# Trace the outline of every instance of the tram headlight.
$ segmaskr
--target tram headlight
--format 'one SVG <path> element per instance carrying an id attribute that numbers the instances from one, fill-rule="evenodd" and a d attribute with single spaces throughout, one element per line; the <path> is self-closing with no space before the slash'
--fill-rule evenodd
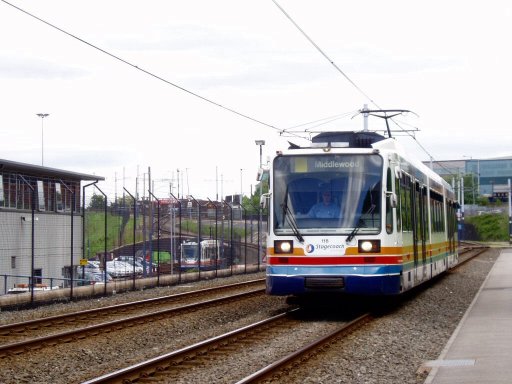
<path id="1" fill-rule="evenodd" d="M 359 253 L 373 253 L 380 252 L 381 248 L 380 240 L 359 240 L 358 243 L 358 249 Z"/>
<path id="2" fill-rule="evenodd" d="M 274 252 L 277 254 L 292 254 L 293 252 L 293 242 L 290 240 L 275 240 L 274 243 Z"/>

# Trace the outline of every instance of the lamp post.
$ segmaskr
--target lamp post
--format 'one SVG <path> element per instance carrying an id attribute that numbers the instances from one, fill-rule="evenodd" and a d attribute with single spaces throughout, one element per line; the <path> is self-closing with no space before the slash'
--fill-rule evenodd
<path id="1" fill-rule="evenodd" d="M 259 154 L 260 156 L 259 166 L 261 169 L 262 165 L 262 146 L 265 145 L 265 140 L 255 140 L 255 144 L 259 146 L 260 148 L 260 152 Z"/>
<path id="2" fill-rule="evenodd" d="M 255 140 L 255 144 L 259 146 L 260 147 L 259 158 L 259 168 L 262 168 L 262 146 L 265 145 L 265 140 Z M 260 196 L 262 193 L 262 183 L 260 179 Z"/>
<path id="3" fill-rule="evenodd" d="M 260 198 L 259 210 L 258 231 L 258 255 L 257 253 L 258 261 L 258 269 L 259 271 L 260 261 L 260 251 L 262 251 L 261 233 L 262 225 L 262 216 L 261 197 L 263 193 L 263 189 L 262 180 L 259 180 Z M 264 140 L 255 140 L 256 145 L 259 145 L 260 149 L 260 157 L 259 172 L 262 167 L 262 146 L 266 144 Z"/>
<path id="4" fill-rule="evenodd" d="M 41 119 L 41 164 L 43 167 L 44 163 L 44 126 L 43 124 L 44 118 L 49 116 L 49 114 L 45 113 L 39 113 L 35 115 L 39 116 Z"/>
<path id="5" fill-rule="evenodd" d="M 240 168 L 240 201 L 241 201 L 243 193 L 243 184 L 242 180 L 243 170 L 244 169 Z"/>

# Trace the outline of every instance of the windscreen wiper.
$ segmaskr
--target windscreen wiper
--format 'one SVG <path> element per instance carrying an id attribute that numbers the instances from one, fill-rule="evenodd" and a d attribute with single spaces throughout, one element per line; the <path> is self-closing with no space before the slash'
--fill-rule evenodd
<path id="1" fill-rule="evenodd" d="M 364 220 L 362 219 L 363 213 L 359 219 L 357 224 L 349 235 L 346 240 L 346 243 L 349 243 L 354 237 L 360 228 L 364 225 Z M 371 214 L 375 210 L 376 206 L 377 205 L 372 204 L 368 210 L 364 214 Z"/>
<path id="2" fill-rule="evenodd" d="M 287 203 L 288 197 L 287 193 L 285 199 L 281 206 L 283 210 L 283 219 L 287 220 L 294 234 L 301 243 L 303 243 L 304 239 L 300 232 L 296 223 L 294 215 L 291 212 L 289 208 Z"/>

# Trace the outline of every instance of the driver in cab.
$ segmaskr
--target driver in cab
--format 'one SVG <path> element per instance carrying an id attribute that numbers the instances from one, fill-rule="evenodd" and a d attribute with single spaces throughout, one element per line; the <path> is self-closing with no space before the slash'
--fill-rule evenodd
<path id="1" fill-rule="evenodd" d="M 312 207 L 308 213 L 308 217 L 315 218 L 339 218 L 340 214 L 340 210 L 339 206 L 332 201 L 332 195 L 330 191 L 323 191 L 322 194 L 322 201 L 321 201 L 314 205 Z"/>

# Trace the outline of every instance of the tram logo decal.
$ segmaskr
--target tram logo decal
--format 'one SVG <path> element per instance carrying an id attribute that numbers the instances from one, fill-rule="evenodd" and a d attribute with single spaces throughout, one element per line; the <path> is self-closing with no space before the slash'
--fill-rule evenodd
<path id="1" fill-rule="evenodd" d="M 318 254 L 330 254 L 334 253 L 337 254 L 339 253 L 344 254 L 345 250 L 345 244 L 307 244 L 305 248 L 305 250 L 307 254 L 311 254 L 316 252 Z"/>

